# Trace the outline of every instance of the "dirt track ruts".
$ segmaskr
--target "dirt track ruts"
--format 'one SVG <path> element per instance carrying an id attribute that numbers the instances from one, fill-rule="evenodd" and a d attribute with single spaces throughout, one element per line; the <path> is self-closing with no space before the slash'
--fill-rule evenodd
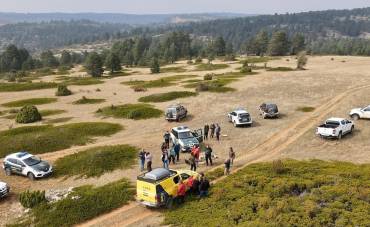
<path id="1" fill-rule="evenodd" d="M 234 167 L 236 167 L 232 172 L 232 174 L 252 163 L 270 160 L 276 158 L 280 152 L 286 148 L 300 137 L 306 132 L 311 129 L 328 114 L 335 109 L 336 105 L 346 96 L 356 92 L 362 89 L 370 87 L 370 85 L 363 85 L 365 86 L 355 87 L 348 89 L 342 93 L 332 98 L 320 106 L 314 111 L 306 116 L 288 126 L 288 127 L 276 133 L 263 142 L 238 157 L 234 162 Z M 95 218 L 78 226 L 82 227 L 93 226 L 128 226 L 133 225 L 138 226 L 140 225 L 140 221 L 160 214 L 158 211 L 154 211 L 141 206 L 138 204 L 132 204 L 124 206 L 109 213 Z M 225 175 L 211 182 L 215 183 L 225 178 Z M 223 167 L 223 165 L 219 165 L 209 170 L 210 171 L 217 168 Z M 127 212 L 134 208 L 135 212 Z M 103 144 L 109 143 L 108 141 Z"/>

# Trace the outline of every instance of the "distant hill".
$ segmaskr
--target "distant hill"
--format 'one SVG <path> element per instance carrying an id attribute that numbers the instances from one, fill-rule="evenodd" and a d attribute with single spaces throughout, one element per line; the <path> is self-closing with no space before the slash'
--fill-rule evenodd
<path id="1" fill-rule="evenodd" d="M 122 23 L 124 24 L 135 25 L 160 24 L 175 23 L 194 22 L 199 21 L 219 19 L 226 18 L 233 18 L 237 17 L 248 16 L 246 14 L 226 13 L 211 13 L 189 14 L 145 14 L 141 15 L 137 14 L 130 14 L 108 13 L 0 13 L 0 24 L 11 24 L 25 22 L 31 23 L 48 22 L 57 20 L 60 21 L 83 20 L 88 20 L 96 22 L 105 23 Z"/>

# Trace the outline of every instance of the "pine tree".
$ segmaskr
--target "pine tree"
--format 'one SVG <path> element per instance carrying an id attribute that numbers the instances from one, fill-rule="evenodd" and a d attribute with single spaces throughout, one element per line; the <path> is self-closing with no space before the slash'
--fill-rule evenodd
<path id="1" fill-rule="evenodd" d="M 287 35 L 284 31 L 279 31 L 274 33 L 268 47 L 268 51 L 271 56 L 283 56 L 287 54 L 289 50 L 289 41 Z"/>
<path id="2" fill-rule="evenodd" d="M 291 54 L 295 55 L 296 54 L 297 54 L 305 49 L 305 37 L 301 34 L 295 34 L 292 39 Z"/>
<path id="3" fill-rule="evenodd" d="M 89 53 L 87 58 L 86 60 L 86 64 L 85 66 L 89 74 L 93 77 L 100 77 L 103 73 L 103 62 L 100 56 L 95 52 L 90 52 L 92 53 Z"/>
<path id="4" fill-rule="evenodd" d="M 115 54 L 111 52 L 106 56 L 105 61 L 105 67 L 110 70 L 111 74 L 112 74 L 117 71 L 120 71 L 122 69 L 121 64 L 119 57 Z"/>
<path id="5" fill-rule="evenodd" d="M 157 58 L 158 57 L 154 57 L 151 64 L 151 73 L 154 74 L 160 73 L 160 65 Z"/>

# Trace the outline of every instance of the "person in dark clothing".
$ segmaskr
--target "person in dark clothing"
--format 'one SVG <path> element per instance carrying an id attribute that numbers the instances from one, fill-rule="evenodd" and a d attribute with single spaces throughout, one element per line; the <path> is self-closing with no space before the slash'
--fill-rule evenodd
<path id="1" fill-rule="evenodd" d="M 226 159 L 224 163 L 225 167 L 224 171 L 224 175 L 229 175 L 230 174 L 231 160 L 229 157 L 228 159 Z"/>
<path id="2" fill-rule="evenodd" d="M 174 150 L 175 146 L 172 146 L 171 150 L 170 148 L 169 160 L 169 164 L 171 164 L 171 160 L 174 165 L 175 163 L 176 155 L 175 148 Z"/>
<path id="3" fill-rule="evenodd" d="M 148 172 L 152 171 L 152 158 L 153 158 L 151 154 L 149 153 L 151 152 L 147 152 L 145 155 L 145 159 L 147 164 L 147 170 Z"/>
<path id="4" fill-rule="evenodd" d="M 200 182 L 198 177 L 194 178 L 193 181 L 191 191 L 193 194 L 194 195 L 199 195 L 199 186 Z"/>
<path id="5" fill-rule="evenodd" d="M 141 172 L 144 171 L 145 161 L 145 157 L 146 153 L 144 149 L 142 149 L 139 154 L 139 158 L 140 170 Z"/>
<path id="6" fill-rule="evenodd" d="M 177 162 L 179 162 L 180 154 L 180 144 L 175 144 L 174 149 L 175 155 L 176 153 L 176 158 Z"/>
<path id="7" fill-rule="evenodd" d="M 212 159 L 212 153 L 213 151 L 211 147 L 209 146 L 211 145 L 207 145 L 205 151 L 205 156 L 206 164 L 208 167 L 209 163 L 212 167 L 213 164 Z"/>
<path id="8" fill-rule="evenodd" d="M 196 171 L 196 162 L 195 157 L 191 155 L 190 159 L 189 157 L 190 166 L 190 170 L 195 171 Z"/>
<path id="9" fill-rule="evenodd" d="M 216 124 L 215 132 L 217 141 L 221 140 L 220 139 L 221 127 L 220 128 L 219 124 Z"/>
<path id="10" fill-rule="evenodd" d="M 200 195 L 199 193 L 200 198 L 207 197 L 208 195 L 208 191 L 210 187 L 210 184 L 208 180 L 205 176 L 203 176 L 200 182 L 199 189 Z"/>
<path id="11" fill-rule="evenodd" d="M 204 140 L 208 140 L 209 129 L 209 125 L 207 123 L 204 127 Z"/>
<path id="12" fill-rule="evenodd" d="M 167 150 L 169 148 L 170 138 L 170 133 L 167 131 L 166 131 L 163 137 L 164 138 L 164 142 L 166 146 Z"/>
<path id="13" fill-rule="evenodd" d="M 231 166 L 232 166 L 236 155 L 235 154 L 235 153 L 232 147 L 230 147 L 229 150 L 229 157 L 231 161 Z"/>
<path id="14" fill-rule="evenodd" d="M 210 137 L 213 138 L 214 138 L 215 129 L 215 127 L 216 129 L 215 124 L 212 123 L 210 126 Z"/>

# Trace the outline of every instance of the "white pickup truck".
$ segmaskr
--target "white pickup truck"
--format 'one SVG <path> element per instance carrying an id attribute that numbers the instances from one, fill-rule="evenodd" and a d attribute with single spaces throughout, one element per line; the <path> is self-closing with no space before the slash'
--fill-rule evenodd
<path id="1" fill-rule="evenodd" d="M 316 134 L 322 137 L 327 137 L 341 139 L 343 135 L 350 133 L 352 133 L 354 129 L 354 125 L 352 121 L 342 118 L 331 118 L 327 120 L 326 121 L 326 122 L 318 127 L 317 126 Z"/>
<path id="2" fill-rule="evenodd" d="M 368 106 L 364 108 L 356 108 L 351 110 L 349 115 L 350 115 L 353 120 L 364 119 L 370 119 L 370 106 Z"/>

